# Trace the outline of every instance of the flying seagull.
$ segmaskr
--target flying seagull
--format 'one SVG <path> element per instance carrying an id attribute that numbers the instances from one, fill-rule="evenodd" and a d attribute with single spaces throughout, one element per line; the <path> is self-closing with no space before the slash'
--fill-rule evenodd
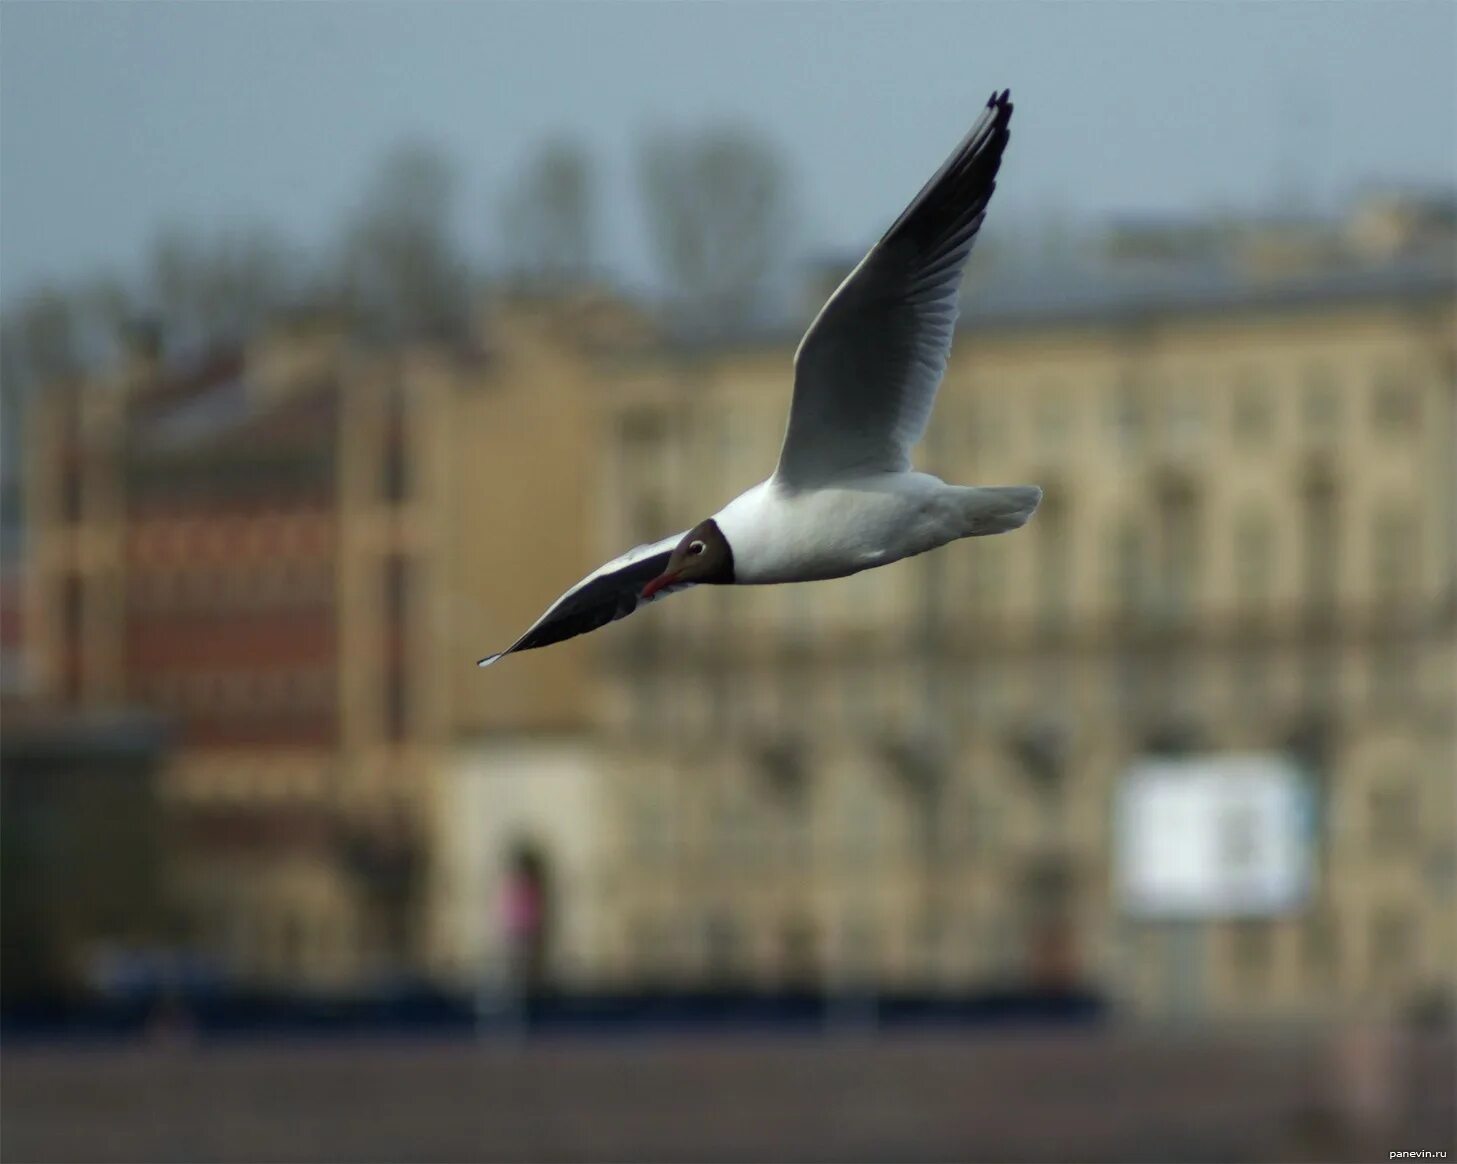
<path id="1" fill-rule="evenodd" d="M 569 589 L 511 646 L 478 662 L 484 667 L 510 653 L 542 647 L 597 629 L 664 595 L 700 584 L 773 584 L 838 578 L 917 555 L 961 538 L 1009 532 L 1024 525 L 1042 500 L 1039 486 L 961 487 L 911 469 L 910 451 L 924 433 L 951 348 L 963 271 L 986 213 L 1009 134 L 1012 104 L 1007 90 L 993 95 L 968 135 L 828 300 L 803 337 L 796 353 L 793 397 L 780 459 L 773 474 L 688 531 L 627 551 Z"/>

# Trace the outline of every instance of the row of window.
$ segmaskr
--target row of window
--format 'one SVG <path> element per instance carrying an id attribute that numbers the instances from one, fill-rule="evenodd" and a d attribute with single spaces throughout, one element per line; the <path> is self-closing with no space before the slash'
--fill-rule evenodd
<path id="1" fill-rule="evenodd" d="M 975 644 L 948 656 L 937 682 L 937 699 L 946 721 L 976 729 L 1000 725 L 1001 730 L 1053 708 L 1081 723 L 1113 729 L 1132 720 L 1189 716 L 1204 721 L 1272 731 L 1312 708 L 1398 714 L 1395 723 L 1410 724 L 1412 715 L 1439 710 L 1447 698 L 1439 670 L 1447 657 L 1420 642 L 1393 636 L 1358 654 L 1318 649 L 1273 652 L 1261 646 L 1157 661 L 1135 651 L 1112 660 L 1062 656 L 1039 665 L 1018 656 L 976 657 Z M 809 675 L 775 667 L 766 651 L 766 670 L 725 672 L 717 662 L 688 672 L 662 667 L 633 671 L 626 683 L 628 726 L 637 739 L 694 742 L 717 738 L 739 741 L 781 732 L 790 721 L 785 708 L 824 731 L 859 740 L 915 731 L 924 716 L 926 674 L 919 656 L 897 645 L 895 659 L 850 655 Z M 792 677 L 775 683 L 775 673 Z"/>
<path id="2" fill-rule="evenodd" d="M 1117 387 L 1103 405 L 1106 428 L 1116 448 L 1131 449 L 1157 436 L 1184 446 L 1199 441 L 1222 420 L 1235 442 L 1244 445 L 1263 443 L 1273 435 L 1286 397 L 1261 374 L 1252 370 L 1238 374 L 1225 393 L 1215 397 L 1200 377 L 1169 385 L 1132 378 Z M 1329 439 L 1340 435 L 1350 409 L 1364 403 L 1367 421 L 1374 432 L 1393 439 L 1418 432 L 1423 420 L 1422 382 L 1398 366 L 1381 367 L 1363 384 L 1344 386 L 1331 366 L 1319 363 L 1306 370 L 1291 420 L 1310 439 Z M 1055 450 L 1066 446 L 1078 431 L 1087 393 L 1044 384 L 1024 393 L 984 393 L 974 402 L 971 427 L 972 448 L 984 451 L 1005 447 L 1011 427 L 1019 413 L 1029 417 L 1035 446 Z"/>
<path id="3" fill-rule="evenodd" d="M 187 800 L 195 805 L 294 802 L 315 805 L 331 792 L 337 780 L 337 772 L 331 765 L 282 762 L 263 758 L 253 763 L 189 767 L 181 787 Z"/>
<path id="4" fill-rule="evenodd" d="M 1026 752 L 995 771 L 983 767 L 947 782 L 922 785 L 898 766 L 888 766 L 878 787 L 847 783 L 845 774 L 804 761 L 792 796 L 767 781 L 763 772 L 754 771 L 746 778 L 712 781 L 704 790 L 701 772 L 687 801 L 676 803 L 671 786 L 649 784 L 624 795 L 632 850 L 639 856 L 672 861 L 685 834 L 702 826 L 708 834 L 691 845 L 696 856 L 717 862 L 770 859 L 789 864 L 807 864 L 818 850 L 826 857 L 865 858 L 894 840 L 897 848 L 924 854 L 931 848 L 948 860 L 1003 850 L 1021 843 L 1007 831 L 1005 816 L 1015 797 L 1005 779 L 1014 772 L 1043 815 L 1041 825 L 1062 833 L 1070 803 L 1087 804 L 1088 783 L 1071 764 L 1038 764 Z M 1343 860 L 1353 856 L 1352 843 L 1389 866 L 1426 859 L 1437 832 L 1423 813 L 1420 775 L 1390 773 L 1368 789 L 1354 819 L 1335 820 L 1326 843 L 1339 845 Z"/>
<path id="5" fill-rule="evenodd" d="M 333 669 L 289 669 L 291 670 L 214 672 L 190 670 L 139 675 L 132 680 L 133 696 L 143 702 L 183 714 L 256 716 L 333 711 L 338 695 Z"/>
<path id="6" fill-rule="evenodd" d="M 1304 978 L 1312 984 L 1329 986 L 1364 975 L 1365 985 L 1420 985 L 1420 920 L 1415 903 L 1387 904 L 1375 908 L 1368 916 L 1345 919 L 1329 910 L 1307 914 L 1296 937 L 1298 965 Z M 1228 930 L 1227 958 L 1232 977 L 1242 991 L 1267 986 L 1276 968 L 1278 934 L 1274 923 L 1262 919 L 1232 923 Z M 1364 938 L 1364 967 L 1355 957 Z"/>
<path id="7" fill-rule="evenodd" d="M 326 605 L 335 602 L 336 578 L 334 563 L 328 559 L 292 561 L 281 559 L 243 568 L 183 568 L 171 570 L 132 570 L 126 575 L 127 603 L 133 610 L 166 613 L 261 610 Z"/>
<path id="8" fill-rule="evenodd" d="M 1191 608 L 1207 567 L 1206 546 L 1195 506 L 1172 507 L 1153 524 L 1128 518 L 1116 524 L 1108 544 L 1108 587 L 1125 609 L 1163 608 L 1174 612 Z M 1249 508 L 1237 516 L 1233 533 L 1234 591 L 1239 609 L 1249 611 L 1269 607 L 1282 552 L 1297 555 L 1301 601 L 1333 600 L 1341 578 L 1340 528 L 1309 514 L 1297 539 L 1283 544 L 1268 512 Z M 1411 505 L 1389 504 L 1371 519 L 1367 576 L 1373 598 L 1411 597 L 1421 582 L 1421 543 L 1418 511 Z M 1036 535 L 1043 544 L 1036 551 L 1045 560 L 1038 569 L 1040 606 L 1058 611 L 1067 605 L 1075 522 L 1044 523 Z M 987 604 L 999 601 L 1006 552 L 978 553 L 974 568 L 978 592 Z"/>

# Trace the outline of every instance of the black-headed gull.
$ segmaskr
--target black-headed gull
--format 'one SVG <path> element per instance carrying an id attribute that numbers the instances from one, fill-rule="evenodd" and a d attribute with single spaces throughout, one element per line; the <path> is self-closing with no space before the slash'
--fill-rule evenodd
<path id="1" fill-rule="evenodd" d="M 1043 495 L 1037 486 L 960 487 L 912 470 L 909 451 L 923 436 L 951 349 L 962 274 L 989 202 L 1006 145 L 1013 106 L 1005 90 L 995 95 L 963 141 L 826 303 L 803 337 L 795 356 L 795 381 L 786 436 L 775 473 L 690 530 L 626 552 L 569 589 L 514 645 L 479 662 L 483 667 L 510 653 L 545 646 L 602 627 L 658 597 L 699 584 L 772 584 L 837 578 L 929 551 L 959 538 L 1008 532 L 1025 525 Z"/>

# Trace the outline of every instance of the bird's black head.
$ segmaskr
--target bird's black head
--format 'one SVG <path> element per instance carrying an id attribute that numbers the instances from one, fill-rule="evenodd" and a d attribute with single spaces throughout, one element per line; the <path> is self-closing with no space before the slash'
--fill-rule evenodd
<path id="1" fill-rule="evenodd" d="M 686 533 L 672 552 L 662 574 L 650 581 L 642 591 L 642 598 L 650 598 L 664 587 L 682 584 L 730 584 L 734 582 L 734 563 L 732 549 L 716 522 L 711 518 L 702 522 Z"/>

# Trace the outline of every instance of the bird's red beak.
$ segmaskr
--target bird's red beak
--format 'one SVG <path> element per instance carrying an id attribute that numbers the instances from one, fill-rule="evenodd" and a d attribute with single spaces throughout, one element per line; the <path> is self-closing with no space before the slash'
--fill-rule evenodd
<path id="1" fill-rule="evenodd" d="M 670 572 L 665 572 L 647 583 L 641 593 L 641 598 L 648 601 L 659 591 L 677 581 L 677 574 Z"/>

